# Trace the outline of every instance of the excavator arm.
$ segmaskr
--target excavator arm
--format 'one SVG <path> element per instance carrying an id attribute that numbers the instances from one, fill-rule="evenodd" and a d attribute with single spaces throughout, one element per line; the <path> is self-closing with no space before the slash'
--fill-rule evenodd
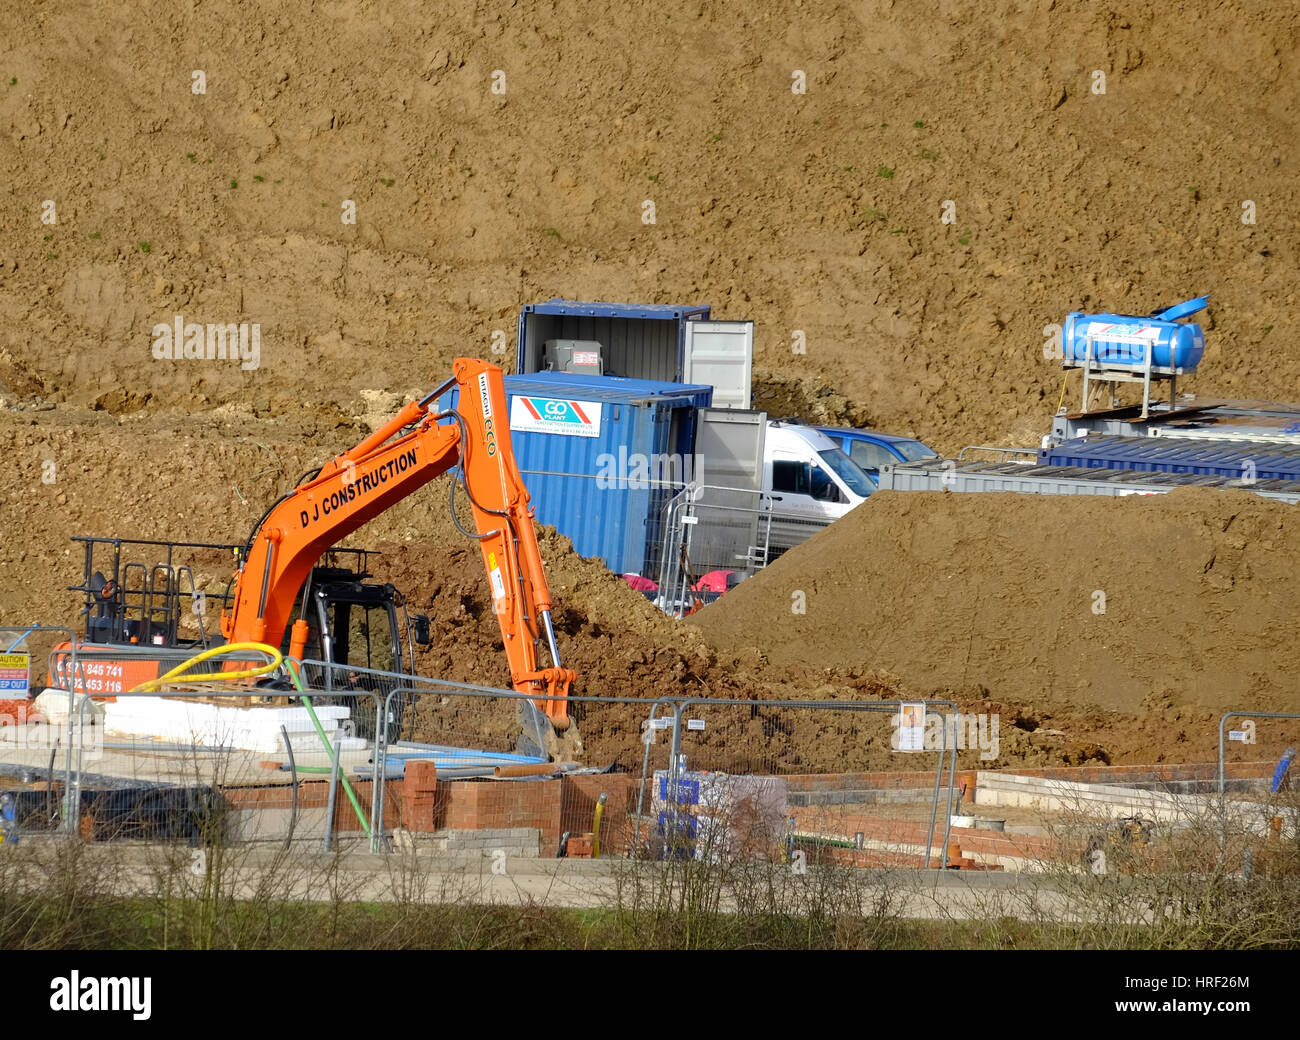
<path id="1" fill-rule="evenodd" d="M 558 731 L 568 728 L 567 695 L 576 673 L 561 666 L 551 621 L 551 603 L 526 490 L 513 455 L 502 371 L 481 359 L 456 359 L 453 379 L 418 402 L 409 403 L 383 427 L 325 465 L 272 507 L 254 532 L 236 581 L 231 609 L 222 615 L 222 634 L 231 642 L 254 641 L 279 646 L 301 588 L 321 556 L 345 537 L 438 476 L 460 466 L 509 663 L 514 690 L 532 695 Z M 457 411 L 434 414 L 433 402 L 454 385 L 459 389 Z M 291 634 L 290 653 L 301 658 L 307 636 L 307 623 L 299 618 Z M 544 638 L 550 657 L 550 667 L 539 667 L 537 645 Z"/>

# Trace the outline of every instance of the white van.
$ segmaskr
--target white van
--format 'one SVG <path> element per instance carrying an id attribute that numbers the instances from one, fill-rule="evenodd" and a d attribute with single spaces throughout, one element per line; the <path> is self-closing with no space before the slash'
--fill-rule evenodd
<path id="1" fill-rule="evenodd" d="M 741 570 L 768 562 L 805 540 L 864 501 L 875 490 L 869 477 L 830 437 L 815 428 L 794 421 L 769 420 L 765 412 L 724 408 L 699 409 L 696 442 L 698 473 L 703 474 L 684 508 L 692 561 L 708 570 L 719 568 Z"/>
<path id="2" fill-rule="evenodd" d="M 816 531 L 863 502 L 874 490 L 870 477 L 825 434 L 814 428 L 787 421 L 767 421 L 764 440 L 763 491 L 770 500 L 773 514 L 771 544 L 778 551 L 800 543 Z"/>

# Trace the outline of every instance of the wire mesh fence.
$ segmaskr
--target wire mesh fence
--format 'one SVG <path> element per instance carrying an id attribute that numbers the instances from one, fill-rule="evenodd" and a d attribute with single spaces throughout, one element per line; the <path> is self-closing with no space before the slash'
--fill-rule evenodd
<path id="1" fill-rule="evenodd" d="M 1226 856 L 1231 835 L 1234 844 L 1243 849 L 1251 848 L 1250 840 L 1262 837 L 1295 840 L 1300 839 L 1300 809 L 1292 793 L 1291 774 L 1297 755 L 1295 743 L 1297 713 L 1240 710 L 1222 714 L 1218 724 L 1217 786 L 1219 855 L 1221 860 Z M 1228 798 L 1228 743 L 1237 742 L 1252 753 L 1240 757 L 1259 757 L 1260 737 L 1256 720 L 1261 719 L 1286 723 L 1272 741 L 1263 743 L 1274 755 L 1283 747 L 1272 774 L 1264 785 L 1247 778 L 1230 802 Z M 1238 719 L 1238 728 L 1232 731 L 1227 728 L 1230 719 Z"/>
<path id="2" fill-rule="evenodd" d="M 413 822 L 382 808 L 383 824 L 424 831 L 476 832 L 470 843 L 523 840 L 542 855 L 571 855 L 570 840 L 586 856 L 594 843 L 604 854 L 648 859 L 705 854 L 698 830 L 721 827 L 720 815 L 762 807 L 761 818 L 748 818 L 748 848 L 757 853 L 755 828 L 761 824 L 771 832 L 762 847 L 775 856 L 790 857 L 796 837 L 805 846 L 843 847 L 854 840 L 861 818 L 874 805 L 888 801 L 891 813 L 904 803 L 927 838 L 884 842 L 877 857 L 859 856 L 860 861 L 928 864 L 935 858 L 929 837 L 951 808 L 955 753 L 944 736 L 934 768 L 897 775 L 864 768 L 891 744 L 899 703 L 696 701 L 680 699 L 570 698 L 575 730 L 555 735 L 528 695 L 429 681 L 391 691 L 390 698 L 407 704 L 403 739 L 383 744 L 376 768 L 391 781 L 412 784 L 419 777 L 517 782 L 437 785 L 435 796 L 419 801 L 420 817 Z M 618 771 L 584 753 L 583 741 L 600 742 L 612 731 L 641 746 L 640 770 Z M 805 764 L 800 749 L 807 739 L 821 744 L 820 766 Z M 944 720 L 954 708 L 946 702 L 930 702 L 925 708 Z M 677 795 L 688 788 L 705 798 L 683 801 Z M 415 803 L 405 796 L 398 801 L 404 810 Z M 727 792 L 711 803 L 708 791 Z M 559 786 L 531 782 L 557 778 Z M 710 830 L 705 842 L 723 839 Z"/>
<path id="3" fill-rule="evenodd" d="M 198 646 L 100 645 L 78 641 L 69 627 L 0 627 L 0 720 L 0 830 L 9 838 L 61 832 L 102 840 L 351 845 L 379 851 L 421 835 L 450 850 L 540 856 L 612 856 L 654 861 L 734 857 L 858 866 L 945 866 L 957 750 L 976 747 L 948 727 L 956 708 L 945 701 L 924 704 L 923 717 L 941 720 L 942 743 L 910 770 L 879 768 L 904 706 L 896 702 L 740 701 L 574 697 L 569 703 L 574 729 L 557 733 L 530 695 L 318 660 L 292 661 L 256 683 L 170 681 L 162 692 L 133 692 L 191 658 Z M 827 521 L 777 513 L 770 498 L 753 492 L 663 482 L 653 488 L 662 507 L 636 533 L 642 575 L 660 606 L 683 614 L 731 585 L 717 575 L 752 573 Z M 1183 830 L 1207 816 L 1228 869 L 1250 871 L 1252 859 L 1297 835 L 1294 801 L 1283 792 L 1300 730 L 1295 714 L 1243 711 L 1220 719 L 1217 800 L 1208 765 L 1203 785 L 1162 793 L 1182 800 L 1158 822 Z M 1278 761 L 1270 789 L 1253 772 L 1228 775 L 1244 756 Z M 181 589 L 157 615 L 169 624 L 192 589 L 169 580 L 158 589 Z M 230 655 L 222 668 L 269 664 L 270 655 Z M 1277 719 L 1266 742 L 1254 743 L 1255 720 Z M 614 476 L 610 491 L 631 490 L 636 479 Z M 1239 715 L 1242 734 L 1225 729 Z"/>
<path id="4" fill-rule="evenodd" d="M 16 739 L 0 745 L 0 771 L 15 784 L 14 833 L 74 831 L 91 840 L 121 839 L 260 842 L 360 842 L 379 852 L 400 835 L 439 835 L 444 847 L 548 856 L 618 856 L 645 859 L 705 855 L 722 812 L 760 806 L 768 853 L 786 857 L 817 843 L 838 847 L 853 838 L 853 818 L 897 782 L 862 770 L 867 749 L 887 743 L 895 705 L 822 702 L 727 702 L 571 697 L 572 728 L 557 732 L 531 695 L 313 660 L 295 661 L 251 687 L 247 682 L 188 682 L 180 675 L 156 691 L 103 690 L 92 679 L 122 685 L 117 673 L 141 668 L 143 658 L 131 648 L 55 645 L 49 650 L 49 679 L 62 681 L 42 693 L 43 718 L 11 728 Z M 942 753 L 927 785 L 909 773 L 904 799 L 928 803 L 930 824 L 937 819 L 944 759 Z M 800 756 L 811 740 L 841 779 L 832 790 Z M 234 654 L 226 667 L 268 664 L 268 654 Z M 692 784 L 704 801 L 684 802 L 677 795 Z M 155 658 L 150 666 L 155 680 L 168 665 Z M 597 751 L 586 752 L 584 729 Z M 39 744 L 32 735 L 56 735 Z"/>
<path id="5" fill-rule="evenodd" d="M 145 693 L 131 688 L 157 681 L 174 667 L 171 657 L 154 649 L 77 643 L 66 628 L 48 648 L 44 677 L 27 665 L 31 698 L 19 703 L 18 714 L 0 728 L 0 819 L 7 841 L 43 833 L 77 833 L 88 840 L 283 841 L 328 833 L 324 820 L 312 818 L 313 798 L 332 769 L 332 750 L 369 759 L 368 742 L 352 737 L 347 723 L 353 710 L 298 698 L 287 680 L 272 677 L 260 686 L 234 680 L 242 670 L 270 667 L 274 660 L 268 652 L 244 651 L 224 654 L 217 675 L 229 672 L 233 679 L 193 682 L 180 675 Z M 368 698 L 372 730 L 379 714 L 378 698 Z M 373 813 L 363 813 L 354 826 L 368 832 Z M 15 645 L 7 630 L 0 630 L 6 648 Z"/>
<path id="6" fill-rule="evenodd" d="M 894 755 L 905 705 L 899 702 L 660 699 L 573 697 L 568 706 L 573 726 L 557 732 L 530 694 L 318 661 L 290 661 L 259 683 L 169 681 L 161 692 L 89 689 L 92 678 L 121 685 L 116 668 L 140 667 L 142 657 L 131 648 L 64 645 L 63 631 L 50 631 L 46 678 L 69 687 L 49 686 L 28 704 L 31 714 L 0 729 L 0 823 L 6 839 L 65 832 L 96 841 L 268 844 L 385 851 L 414 840 L 473 856 L 595 857 L 650 861 L 733 861 L 861 867 L 948 866 L 957 751 L 977 747 L 951 702 L 916 703 L 921 724 L 937 733 L 909 771 Z M 1179 813 L 1161 826 L 1187 829 L 1188 804 L 1214 801 L 1220 849 L 1229 838 L 1225 869 L 1251 871 L 1252 859 L 1295 836 L 1294 800 L 1283 791 L 1293 752 L 1287 747 L 1265 792 L 1256 762 L 1247 764 L 1228 801 L 1215 798 L 1213 771 L 1189 786 L 1146 794 L 1181 798 Z M 1294 714 L 1241 712 L 1242 719 L 1275 720 L 1278 731 L 1258 746 L 1269 757 L 1291 739 Z M 230 665 L 267 665 L 268 654 L 240 654 Z M 1220 758 L 1220 784 L 1234 784 L 1233 762 Z M 0 630 L 10 651 L 23 633 Z M 167 666 L 154 659 L 155 678 Z"/>
<path id="7" fill-rule="evenodd" d="M 882 748 L 897 749 L 901 702 L 765 701 L 684 700 L 676 702 L 668 766 L 652 774 L 651 856 L 774 856 L 854 866 L 943 866 L 953 797 L 956 751 L 949 722 L 956 709 L 948 702 L 918 702 L 912 707 L 937 725 L 939 740 L 934 768 L 905 772 L 873 769 Z"/>
<path id="8" fill-rule="evenodd" d="M 571 697 L 567 708 L 574 725 L 558 732 L 530 694 L 312 660 L 292 661 L 258 683 L 169 681 L 161 692 L 86 690 L 92 677 L 116 682 L 114 668 L 142 661 L 131 648 L 67 646 L 51 631 L 46 678 L 66 683 L 42 690 L 27 716 L 0 728 L 0 779 L 11 813 L 0 825 L 17 835 L 73 831 L 93 840 L 211 841 L 216 819 L 224 841 L 365 846 L 377 852 L 420 837 L 448 850 L 535 856 L 610 856 L 649 860 L 735 856 L 855 866 L 944 866 L 949 851 L 957 752 L 978 749 L 969 721 L 947 701 L 917 702 L 920 724 L 937 734 L 906 767 L 897 735 L 906 705 L 900 702 Z M 1294 753 L 1285 749 L 1268 793 L 1261 786 L 1258 762 L 1250 763 L 1226 804 L 1218 799 L 1213 773 L 1160 794 L 1216 803 L 1216 828 L 1239 846 L 1293 836 L 1295 823 L 1281 792 Z M 1246 712 L 1244 719 L 1277 719 L 1277 733 L 1241 754 L 1274 756 L 1291 738 L 1294 714 Z M 1226 749 L 1217 773 L 1226 785 L 1236 777 Z M 268 654 L 239 654 L 230 664 L 268 664 Z M 0 632 L 11 650 L 19 634 Z"/>
<path id="9" fill-rule="evenodd" d="M 652 593 L 656 605 L 672 616 L 681 617 L 713 601 L 740 581 L 762 569 L 789 549 L 797 546 L 827 526 L 834 517 L 813 512 L 803 513 L 780 508 L 776 498 L 758 491 L 694 484 L 681 489 L 664 507 L 659 526 L 662 542 L 657 557 L 660 563 Z"/>

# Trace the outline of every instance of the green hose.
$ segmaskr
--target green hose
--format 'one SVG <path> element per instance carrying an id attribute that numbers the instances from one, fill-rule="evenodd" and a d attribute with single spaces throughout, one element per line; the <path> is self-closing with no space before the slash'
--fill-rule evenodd
<path id="1" fill-rule="evenodd" d="M 305 706 L 315 729 L 328 755 L 333 758 L 333 749 L 316 714 L 296 667 L 291 666 L 289 672 Z M 371 827 L 366 819 L 357 797 L 345 773 L 340 772 L 340 779 L 362 829 L 367 837 L 371 837 Z M 333 771 L 322 768 L 321 772 Z M 309 771 L 299 767 L 300 772 Z"/>

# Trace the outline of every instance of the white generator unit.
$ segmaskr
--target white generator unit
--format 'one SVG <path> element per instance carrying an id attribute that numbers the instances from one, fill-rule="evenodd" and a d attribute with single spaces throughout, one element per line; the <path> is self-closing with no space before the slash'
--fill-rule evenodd
<path id="1" fill-rule="evenodd" d="M 604 374 L 602 346 L 598 341 L 592 340 L 562 339 L 551 339 L 544 342 L 544 362 L 547 370 L 569 373 L 576 373 L 599 376 Z"/>

